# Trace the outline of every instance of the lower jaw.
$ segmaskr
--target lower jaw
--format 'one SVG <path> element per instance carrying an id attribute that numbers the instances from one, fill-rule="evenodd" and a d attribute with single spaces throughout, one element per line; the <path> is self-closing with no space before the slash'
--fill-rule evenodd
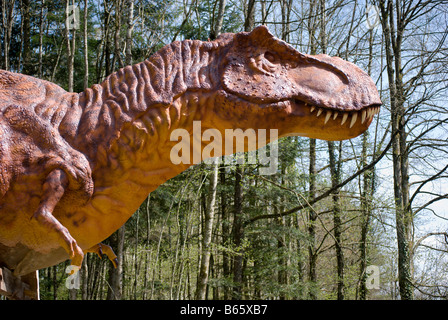
<path id="1" fill-rule="evenodd" d="M 250 127 L 256 129 L 260 126 L 276 129 L 285 133 L 280 136 L 304 136 L 327 140 L 340 140 L 349 139 L 357 136 L 366 130 L 372 121 L 374 116 L 379 113 L 380 106 L 368 106 L 360 110 L 354 111 L 347 111 L 328 109 L 311 105 L 294 99 L 281 101 L 273 103 L 257 104 L 226 93 L 222 92 L 212 98 L 215 107 L 215 111 L 219 117 L 225 121 L 234 124 L 241 124 L 241 127 Z M 293 123 L 293 121 L 304 117 L 308 118 L 305 122 L 309 125 L 300 128 Z M 298 129 L 297 130 L 288 131 L 288 123 Z M 219 103 L 220 98 L 223 98 L 223 103 Z M 251 127 L 250 121 L 254 121 Z"/>

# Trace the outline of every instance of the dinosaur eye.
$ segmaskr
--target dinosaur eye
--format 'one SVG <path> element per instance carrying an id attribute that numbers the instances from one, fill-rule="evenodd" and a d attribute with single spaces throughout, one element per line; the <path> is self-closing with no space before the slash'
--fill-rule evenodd
<path id="1" fill-rule="evenodd" d="M 279 65 L 279 60 L 276 55 L 273 54 L 269 52 L 265 52 L 267 53 L 256 55 L 258 56 L 252 57 L 250 58 L 249 65 L 252 69 L 265 74 L 272 74 L 278 71 Z"/>
<path id="2" fill-rule="evenodd" d="M 275 63 L 277 59 L 276 58 L 272 53 L 268 52 L 267 51 L 264 55 L 264 56 L 269 62 L 274 63 Z"/>

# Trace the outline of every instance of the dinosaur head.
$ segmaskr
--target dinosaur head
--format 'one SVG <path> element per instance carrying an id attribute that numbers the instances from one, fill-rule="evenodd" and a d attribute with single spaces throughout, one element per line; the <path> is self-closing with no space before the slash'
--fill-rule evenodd
<path id="1" fill-rule="evenodd" d="M 259 26 L 249 33 L 244 32 L 233 35 L 225 34 L 221 37 L 232 41 L 222 65 L 221 94 L 231 108 L 236 109 L 246 119 L 256 119 L 257 127 L 274 128 L 279 129 L 279 136 L 296 135 L 326 140 L 342 140 L 355 137 L 367 130 L 375 114 L 379 112 L 381 101 L 375 84 L 367 74 L 355 65 L 340 58 L 322 54 L 313 56 L 300 53 L 291 46 L 273 36 L 265 26 Z"/>

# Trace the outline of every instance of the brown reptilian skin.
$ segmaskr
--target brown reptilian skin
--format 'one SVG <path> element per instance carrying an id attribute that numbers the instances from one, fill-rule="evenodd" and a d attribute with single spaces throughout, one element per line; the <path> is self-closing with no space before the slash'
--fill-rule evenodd
<path id="1" fill-rule="evenodd" d="M 175 42 L 165 47 L 144 62 L 126 67 L 111 75 L 101 84 L 95 85 L 81 93 L 68 93 L 55 84 L 23 75 L 0 70 L 0 263 L 19 275 L 56 264 L 70 258 L 73 265 L 80 265 L 85 251 L 102 252 L 99 243 L 125 223 L 151 191 L 189 167 L 192 163 L 174 165 L 170 159 L 170 151 L 179 141 L 170 141 L 170 133 L 182 127 L 192 133 L 193 121 L 201 121 L 202 131 L 215 127 L 224 137 L 225 129 L 278 129 L 278 136 L 297 135 L 328 140 L 340 140 L 356 137 L 368 128 L 381 103 L 376 87 L 368 75 L 353 64 L 327 55 L 310 56 L 300 53 L 284 42 L 273 37 L 262 25 L 250 33 L 224 34 L 212 42 L 191 41 Z M 107 247 L 103 247 L 112 259 L 114 253 Z"/>

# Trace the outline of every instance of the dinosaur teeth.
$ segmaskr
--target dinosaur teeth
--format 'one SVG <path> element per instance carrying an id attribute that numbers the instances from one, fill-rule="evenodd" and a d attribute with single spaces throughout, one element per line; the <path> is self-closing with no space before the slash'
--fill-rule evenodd
<path id="1" fill-rule="evenodd" d="M 328 109 L 325 117 L 325 121 L 324 124 L 326 124 L 329 120 L 332 114 L 332 111 L 329 110 Z"/>
<path id="2" fill-rule="evenodd" d="M 354 113 L 353 113 L 351 122 L 349 127 L 352 128 L 353 126 L 356 122 L 358 115 L 358 113 L 356 112 Z"/>
<path id="3" fill-rule="evenodd" d="M 367 111 L 365 110 L 362 111 L 361 123 L 363 124 L 365 122 L 367 114 Z"/>
<path id="4" fill-rule="evenodd" d="M 346 121 L 348 117 L 348 113 L 344 113 L 342 117 L 341 125 L 343 125 Z"/>
<path id="5" fill-rule="evenodd" d="M 334 121 L 337 117 L 338 116 L 338 112 L 336 111 L 334 111 L 333 119 Z"/>
<path id="6" fill-rule="evenodd" d="M 345 124 L 351 115 L 350 123 L 349 124 L 349 128 L 351 128 L 355 125 L 357 120 L 359 119 L 363 125 L 366 121 L 370 121 L 374 115 L 379 113 L 380 107 L 370 107 L 360 111 L 356 112 L 346 112 L 342 111 L 328 110 L 321 108 L 316 107 L 311 105 L 310 110 L 311 114 L 317 109 L 316 117 L 319 117 L 323 113 L 325 114 L 324 125 L 328 123 L 331 117 L 333 121 L 337 119 L 340 113 L 342 118 L 340 124 L 341 126 Z"/>

